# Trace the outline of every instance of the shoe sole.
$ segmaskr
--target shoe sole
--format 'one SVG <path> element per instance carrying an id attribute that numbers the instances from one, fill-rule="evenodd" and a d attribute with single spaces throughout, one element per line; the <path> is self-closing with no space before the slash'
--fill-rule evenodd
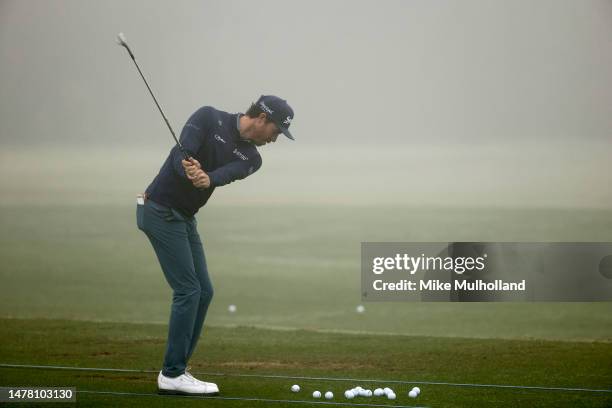
<path id="1" fill-rule="evenodd" d="M 170 390 L 158 389 L 158 394 L 163 395 L 171 395 L 192 396 L 200 396 L 202 397 L 217 396 L 221 393 L 217 392 L 209 393 L 191 393 L 175 390 Z"/>

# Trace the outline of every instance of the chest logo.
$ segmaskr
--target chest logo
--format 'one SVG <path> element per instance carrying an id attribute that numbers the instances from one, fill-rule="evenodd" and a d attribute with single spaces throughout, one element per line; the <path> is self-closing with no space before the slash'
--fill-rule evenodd
<path id="1" fill-rule="evenodd" d="M 234 148 L 233 153 L 237 156 L 242 160 L 245 161 L 249 159 L 241 152 L 237 150 L 239 149 L 235 149 Z"/>
<path id="2" fill-rule="evenodd" d="M 214 138 L 218 141 L 219 141 L 223 143 L 226 143 L 226 141 L 220 136 L 216 134 L 215 133 Z"/>

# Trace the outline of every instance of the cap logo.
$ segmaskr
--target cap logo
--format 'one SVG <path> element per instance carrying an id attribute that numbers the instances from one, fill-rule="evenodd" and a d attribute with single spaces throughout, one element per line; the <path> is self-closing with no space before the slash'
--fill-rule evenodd
<path id="1" fill-rule="evenodd" d="M 290 125 L 292 120 L 292 117 L 288 116 L 287 117 L 283 122 L 283 124 L 288 125 Z"/>
<path id="2" fill-rule="evenodd" d="M 260 107 L 266 112 L 270 114 L 273 114 L 274 111 L 271 109 L 262 101 L 261 103 L 260 101 Z"/>

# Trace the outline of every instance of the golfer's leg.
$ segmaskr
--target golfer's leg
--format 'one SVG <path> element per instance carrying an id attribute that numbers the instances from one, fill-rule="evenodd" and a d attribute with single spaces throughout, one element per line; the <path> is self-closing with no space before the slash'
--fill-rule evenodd
<path id="1" fill-rule="evenodd" d="M 188 233 L 195 270 L 196 275 L 199 281 L 201 289 L 199 304 L 196 317 L 190 346 L 187 357 L 188 362 L 195 349 L 202 331 L 207 312 L 213 296 L 213 287 L 209 275 L 204 251 L 202 243 L 196 228 L 197 225 L 194 218 L 193 224 L 188 224 Z"/>
<path id="2" fill-rule="evenodd" d="M 192 255 L 185 222 L 176 220 L 168 221 L 156 210 L 145 208 L 145 231 L 153 246 L 167 281 L 173 290 L 173 300 L 169 324 L 167 345 L 162 373 L 166 376 L 175 377 L 184 373 L 191 343 L 194 324 L 200 300 L 201 289 L 199 280 L 196 276 Z"/>

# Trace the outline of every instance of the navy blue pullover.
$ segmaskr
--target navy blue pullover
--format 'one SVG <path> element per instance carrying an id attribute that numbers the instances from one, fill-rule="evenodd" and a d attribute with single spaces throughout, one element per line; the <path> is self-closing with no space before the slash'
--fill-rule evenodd
<path id="1" fill-rule="evenodd" d="M 221 186 L 246 177 L 259 169 L 262 163 L 261 157 L 255 146 L 248 141 L 241 139 L 238 126 L 240 114 L 232 114 L 206 106 L 199 109 L 189 118 L 180 135 L 180 141 L 184 148 L 189 154 L 200 162 L 202 168 L 210 177 L 211 187 L 204 189 L 197 189 L 187 177 L 181 162 L 184 157 L 176 145 L 172 148 L 168 157 L 162 166 L 158 174 L 146 190 L 147 198 L 155 202 L 175 209 L 189 216 L 193 216 L 208 200 L 216 187 Z"/>

